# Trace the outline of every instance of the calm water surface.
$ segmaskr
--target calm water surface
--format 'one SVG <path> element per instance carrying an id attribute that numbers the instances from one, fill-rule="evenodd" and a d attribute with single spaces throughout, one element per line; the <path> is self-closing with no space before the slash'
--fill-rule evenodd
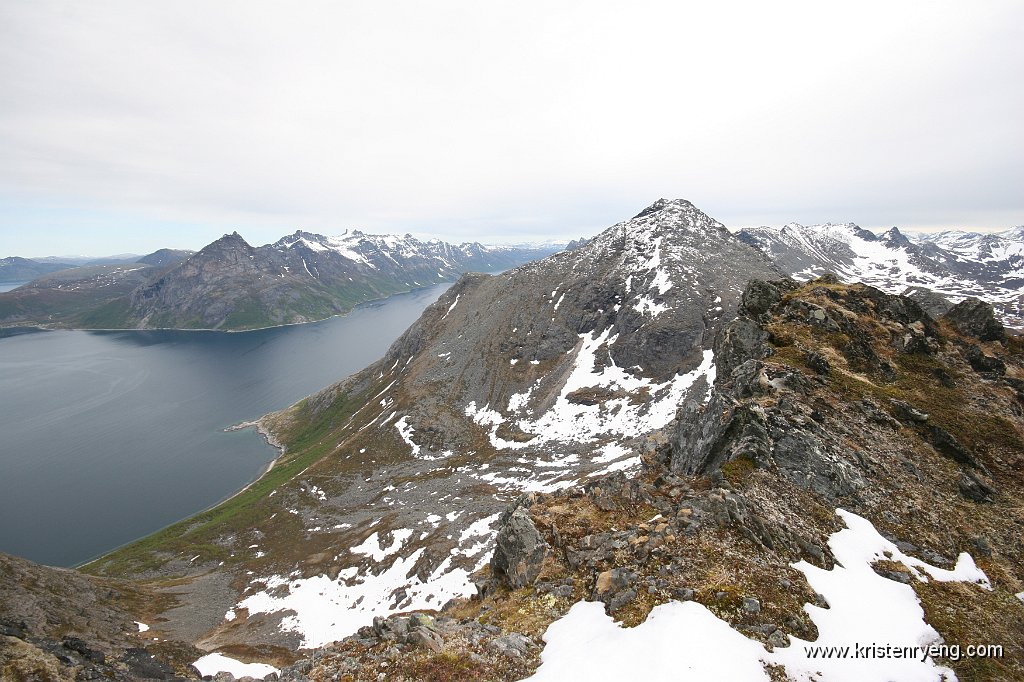
<path id="1" fill-rule="evenodd" d="M 282 408 L 372 363 L 450 285 L 442 284 L 355 309 L 350 315 L 313 324 L 242 333 L 163 331 L 96 332 L 56 331 L 5 335 L 0 341 L 0 550 L 52 565 L 73 566 L 217 503 L 256 478 L 277 453 L 252 430 L 224 433 L 225 428 Z"/>
<path id="2" fill-rule="evenodd" d="M 17 282 L 4 282 L 0 283 L 0 293 L 10 291 L 22 285 L 27 283 L 27 281 L 21 281 Z"/>

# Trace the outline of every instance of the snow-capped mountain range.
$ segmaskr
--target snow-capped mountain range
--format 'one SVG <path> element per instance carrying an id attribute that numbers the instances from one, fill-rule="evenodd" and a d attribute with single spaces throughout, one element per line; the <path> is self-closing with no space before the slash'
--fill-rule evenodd
<path id="1" fill-rule="evenodd" d="M 351 230 L 334 237 L 298 231 L 271 244 L 252 247 L 237 232 L 220 238 L 194 254 L 181 252 L 177 258 L 144 259 L 145 271 L 132 271 L 130 279 L 120 270 L 105 272 L 101 283 L 92 272 L 67 270 L 59 280 L 40 279 L 0 298 L 0 324 L 40 324 L 92 328 L 196 328 L 238 330 L 320 320 L 350 310 L 354 305 L 420 287 L 457 279 L 463 272 L 503 270 L 559 250 L 557 244 L 534 247 L 488 246 L 473 242 L 455 245 L 438 240 L 421 240 L 409 235 L 375 235 Z M 78 298 L 68 301 L 70 291 Z"/>
<path id="2" fill-rule="evenodd" d="M 920 288 L 936 292 L 954 303 L 971 296 L 991 302 L 1009 326 L 1024 327 L 1024 313 L 1021 287 L 1024 283 L 1024 226 L 989 234 L 954 231 L 931 234 L 922 233 L 905 235 L 896 226 L 878 235 L 852 223 L 813 225 L 808 226 L 791 223 L 780 228 L 770 227 L 746 228 L 738 232 L 738 238 L 762 251 L 786 273 L 798 279 L 806 279 L 830 272 L 847 281 L 861 281 L 892 293 L 914 293 Z"/>

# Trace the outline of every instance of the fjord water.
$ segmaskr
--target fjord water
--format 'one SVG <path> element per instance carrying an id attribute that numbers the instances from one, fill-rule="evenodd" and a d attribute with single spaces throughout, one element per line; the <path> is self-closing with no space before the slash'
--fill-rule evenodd
<path id="1" fill-rule="evenodd" d="M 240 333 L 149 331 L 4 333 L 0 338 L 0 551 L 52 565 L 74 566 L 226 499 L 257 477 L 277 454 L 253 429 L 225 433 L 225 428 L 282 408 L 362 368 L 382 356 L 389 346 L 450 284 L 441 284 L 359 307 L 346 316 L 317 323 Z"/>

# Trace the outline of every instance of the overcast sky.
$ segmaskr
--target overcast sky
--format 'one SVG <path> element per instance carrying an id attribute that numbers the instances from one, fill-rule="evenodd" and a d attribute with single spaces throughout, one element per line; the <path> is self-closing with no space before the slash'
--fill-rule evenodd
<path id="1" fill-rule="evenodd" d="M 486 1 L 277 2 L 4 0 L 0 5 L 0 255 L 143 253 L 161 247 L 198 248 L 232 229 L 259 245 L 299 228 L 331 234 L 347 228 L 430 234 L 453 240 L 516 241 L 589 235 L 638 212 L 658 197 L 685 197 L 729 226 L 851 220 L 867 227 L 1000 229 L 1024 223 L 1024 2 L 1013 1 L 848 2 L 508 2 Z"/>

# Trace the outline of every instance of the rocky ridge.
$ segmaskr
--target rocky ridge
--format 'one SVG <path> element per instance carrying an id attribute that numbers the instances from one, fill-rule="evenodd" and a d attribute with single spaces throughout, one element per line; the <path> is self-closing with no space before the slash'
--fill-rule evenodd
<path id="1" fill-rule="evenodd" d="M 120 682 L 155 679 L 164 680 L 198 679 L 199 675 L 189 664 L 202 654 L 190 644 L 153 637 L 142 619 L 147 619 L 169 601 L 140 585 L 107 579 L 96 579 L 72 570 L 47 567 L 0 553 L 0 679 L 14 681 L 114 680 Z"/>

